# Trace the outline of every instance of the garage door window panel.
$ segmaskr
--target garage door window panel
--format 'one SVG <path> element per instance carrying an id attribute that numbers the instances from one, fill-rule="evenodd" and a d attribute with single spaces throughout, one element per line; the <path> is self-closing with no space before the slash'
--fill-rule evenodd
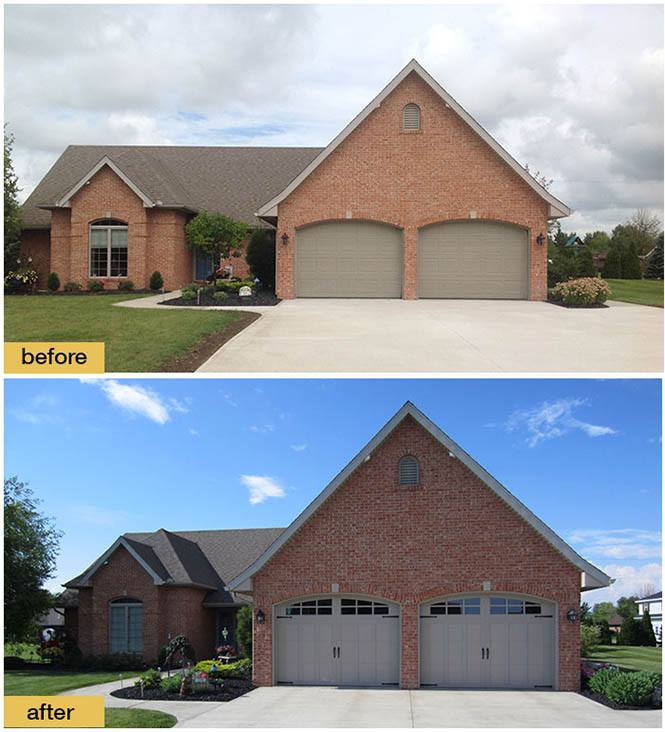
<path id="1" fill-rule="evenodd" d="M 288 616 L 309 615 L 332 615 L 332 598 L 326 598 L 324 599 L 310 600 L 294 603 L 286 608 L 285 614 Z"/>

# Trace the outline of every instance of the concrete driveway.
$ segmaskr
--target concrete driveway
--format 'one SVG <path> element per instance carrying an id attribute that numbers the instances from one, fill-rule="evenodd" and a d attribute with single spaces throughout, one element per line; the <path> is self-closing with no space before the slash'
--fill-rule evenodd
<path id="1" fill-rule="evenodd" d="M 154 709 L 170 713 L 178 717 L 178 727 L 211 728 L 256 727 L 260 728 L 281 727 L 497 727 L 622 728 L 661 727 L 661 711 L 616 711 L 574 693 L 521 691 L 476 691 L 349 689 L 322 687 L 269 687 L 257 689 L 230 702 L 133 702 L 108 696 L 109 689 L 119 687 L 115 682 L 65 693 L 73 695 L 105 694 L 105 706 Z"/>
<path id="2" fill-rule="evenodd" d="M 603 309 L 568 309 L 544 302 L 457 300 L 377 300 L 299 299 L 286 301 L 274 307 L 259 309 L 263 316 L 226 344 L 198 369 L 207 372 L 585 372 L 662 372 L 663 363 L 663 309 L 615 302 Z"/>

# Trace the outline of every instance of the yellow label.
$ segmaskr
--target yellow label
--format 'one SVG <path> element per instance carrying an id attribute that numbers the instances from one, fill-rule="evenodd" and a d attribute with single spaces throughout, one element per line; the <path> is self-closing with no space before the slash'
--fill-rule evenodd
<path id="1" fill-rule="evenodd" d="M 105 365 L 104 356 L 105 343 L 101 342 L 5 342 L 5 373 L 57 374 L 62 373 L 103 373 Z"/>
<path id="2" fill-rule="evenodd" d="M 65 727 L 75 728 L 104 727 L 104 696 L 4 696 L 4 727 L 38 727 L 43 728 L 56 727 L 60 728 Z"/>

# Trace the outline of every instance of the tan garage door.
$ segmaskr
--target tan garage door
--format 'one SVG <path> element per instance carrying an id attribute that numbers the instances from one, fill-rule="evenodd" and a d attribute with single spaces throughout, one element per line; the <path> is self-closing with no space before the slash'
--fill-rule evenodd
<path id="1" fill-rule="evenodd" d="M 388 225 L 357 221 L 334 221 L 308 226 L 296 232 L 296 293 L 297 297 L 384 298 L 400 298 L 402 293 L 402 232 Z"/>
<path id="2" fill-rule="evenodd" d="M 423 228 L 419 234 L 418 263 L 418 295 L 422 298 L 526 299 L 528 295 L 528 238 L 525 230 L 515 226 L 486 221 L 464 221 L 438 224 Z"/>

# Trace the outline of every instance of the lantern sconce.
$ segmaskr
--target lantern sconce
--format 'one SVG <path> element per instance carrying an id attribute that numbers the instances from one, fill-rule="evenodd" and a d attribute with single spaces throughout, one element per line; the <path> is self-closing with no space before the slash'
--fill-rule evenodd
<path id="1" fill-rule="evenodd" d="M 545 241 L 545 237 L 543 233 L 541 233 L 537 236 L 536 240 L 537 244 L 541 246 L 543 245 Z"/>
<path id="2" fill-rule="evenodd" d="M 284 233 L 281 238 L 283 246 L 287 246 L 289 241 L 289 237 L 287 233 Z"/>
<path id="3" fill-rule="evenodd" d="M 265 620 L 265 616 L 264 612 L 260 609 L 259 609 L 256 614 L 256 618 L 257 624 L 261 625 L 263 624 Z"/>
<path id="4" fill-rule="evenodd" d="M 576 622 L 578 618 L 578 611 L 572 608 L 567 612 L 567 619 L 570 623 L 574 623 Z"/>

